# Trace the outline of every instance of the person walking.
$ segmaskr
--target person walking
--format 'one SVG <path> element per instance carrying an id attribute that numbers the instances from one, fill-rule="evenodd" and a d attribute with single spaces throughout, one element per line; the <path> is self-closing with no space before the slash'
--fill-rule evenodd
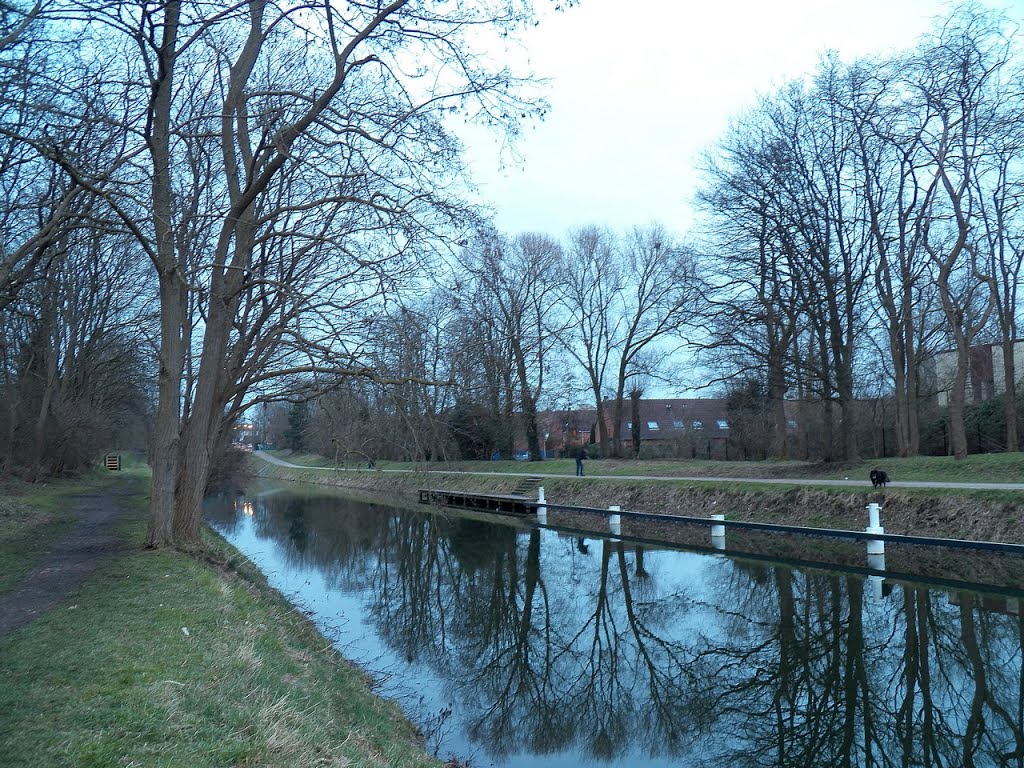
<path id="1" fill-rule="evenodd" d="M 581 446 L 576 453 L 576 476 L 580 477 L 584 476 L 584 460 L 586 457 L 586 452 L 585 448 Z"/>

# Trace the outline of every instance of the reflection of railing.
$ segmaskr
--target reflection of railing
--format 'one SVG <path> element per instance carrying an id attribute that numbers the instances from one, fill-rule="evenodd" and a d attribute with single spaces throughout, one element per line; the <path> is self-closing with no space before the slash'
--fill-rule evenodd
<path id="1" fill-rule="evenodd" d="M 677 515 L 554 504 L 549 501 L 545 504 L 547 509 L 607 516 L 612 515 L 650 521 L 714 527 L 721 526 L 732 528 L 824 538 L 837 538 L 870 541 L 883 541 L 899 544 L 979 550 L 1024 556 L 1024 544 L 954 539 L 896 534 L 882 534 L 870 532 L 742 521 L 734 521 Z"/>

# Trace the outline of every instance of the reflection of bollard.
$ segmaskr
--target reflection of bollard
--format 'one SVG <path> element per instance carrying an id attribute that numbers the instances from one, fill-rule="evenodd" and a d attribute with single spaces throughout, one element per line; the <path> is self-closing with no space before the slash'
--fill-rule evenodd
<path id="1" fill-rule="evenodd" d="M 876 574 L 871 574 L 867 576 L 866 591 L 867 596 L 873 601 L 881 601 L 885 595 L 884 586 L 884 577 Z M 885 571 L 885 557 L 884 553 L 871 553 L 869 548 L 867 559 L 868 568 L 875 571 Z M 883 542 L 878 542 L 884 546 Z"/>
<path id="2" fill-rule="evenodd" d="M 866 594 L 873 601 L 881 601 L 884 596 L 883 583 L 885 578 L 875 575 L 871 575 L 867 576 Z"/>
<path id="3" fill-rule="evenodd" d="M 609 528 L 612 533 L 617 535 L 621 533 L 621 517 L 617 513 L 621 511 L 621 506 L 617 505 L 613 505 L 608 508 L 613 513 L 609 515 Z"/>
<path id="4" fill-rule="evenodd" d="M 711 525 L 711 532 L 712 546 L 716 549 L 725 550 L 725 525 Z M 725 514 L 713 514 L 710 519 L 718 521 L 725 521 Z"/>
<path id="5" fill-rule="evenodd" d="M 884 528 L 880 525 L 879 508 L 879 503 L 870 503 L 867 507 L 869 515 L 869 524 L 865 531 L 866 533 L 880 535 L 884 534 Z M 874 555 L 884 555 L 885 548 L 885 544 L 883 540 L 868 539 L 867 544 L 867 553 L 869 556 Z"/>

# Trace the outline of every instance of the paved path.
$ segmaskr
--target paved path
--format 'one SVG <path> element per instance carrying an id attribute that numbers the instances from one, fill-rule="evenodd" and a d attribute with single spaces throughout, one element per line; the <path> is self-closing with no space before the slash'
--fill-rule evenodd
<path id="1" fill-rule="evenodd" d="M 871 485 L 869 480 L 797 478 L 754 478 L 732 477 L 679 476 L 625 475 L 592 475 L 585 477 L 619 480 L 681 481 L 746 483 L 776 485 L 824 486 L 864 488 Z M 891 481 L 887 486 L 895 488 L 913 488 L 1024 491 L 1024 483 L 913 481 Z M 430 472 L 486 476 L 525 477 L 538 475 L 530 472 L 501 472 L 467 471 L 444 469 L 417 470 L 407 469 L 383 469 L 374 471 L 401 473 Z M 350 469 L 326 466 L 315 467 L 292 464 L 262 451 L 258 451 L 253 454 L 270 463 L 292 468 L 338 472 L 366 472 L 366 469 Z M 574 474 L 545 474 L 544 477 L 575 478 Z"/>

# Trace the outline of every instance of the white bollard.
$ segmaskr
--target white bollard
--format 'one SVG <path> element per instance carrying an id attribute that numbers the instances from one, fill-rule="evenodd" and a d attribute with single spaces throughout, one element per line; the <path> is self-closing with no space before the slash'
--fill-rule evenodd
<path id="1" fill-rule="evenodd" d="M 874 555 L 884 555 L 885 551 L 885 541 L 878 539 L 869 539 L 867 542 L 867 553 L 869 556 Z M 880 535 L 884 535 L 884 528 L 879 526 L 875 527 L 869 526 L 864 531 L 869 534 Z"/>
<path id="2" fill-rule="evenodd" d="M 613 513 L 608 516 L 609 528 L 612 533 L 617 535 L 621 533 L 621 516 L 618 514 L 621 510 L 621 506 L 617 505 L 613 505 L 608 508 Z"/>
<path id="3" fill-rule="evenodd" d="M 546 516 L 547 510 L 546 505 L 545 492 L 542 486 L 538 488 L 538 501 L 537 512 L 538 516 L 542 514 Z"/>
<path id="4" fill-rule="evenodd" d="M 711 535 L 712 545 L 714 549 L 721 550 L 725 550 L 725 531 L 726 527 L 723 525 L 711 525 Z M 712 514 L 709 519 L 720 521 L 725 521 L 725 514 Z"/>
<path id="5" fill-rule="evenodd" d="M 881 535 L 884 534 L 884 529 L 880 524 L 880 518 L 879 514 L 880 506 L 878 503 L 870 503 L 867 507 L 869 515 L 869 526 L 865 529 L 865 533 Z M 869 556 L 874 555 L 884 555 L 885 547 L 884 541 L 871 539 L 867 541 L 867 553 Z"/>

